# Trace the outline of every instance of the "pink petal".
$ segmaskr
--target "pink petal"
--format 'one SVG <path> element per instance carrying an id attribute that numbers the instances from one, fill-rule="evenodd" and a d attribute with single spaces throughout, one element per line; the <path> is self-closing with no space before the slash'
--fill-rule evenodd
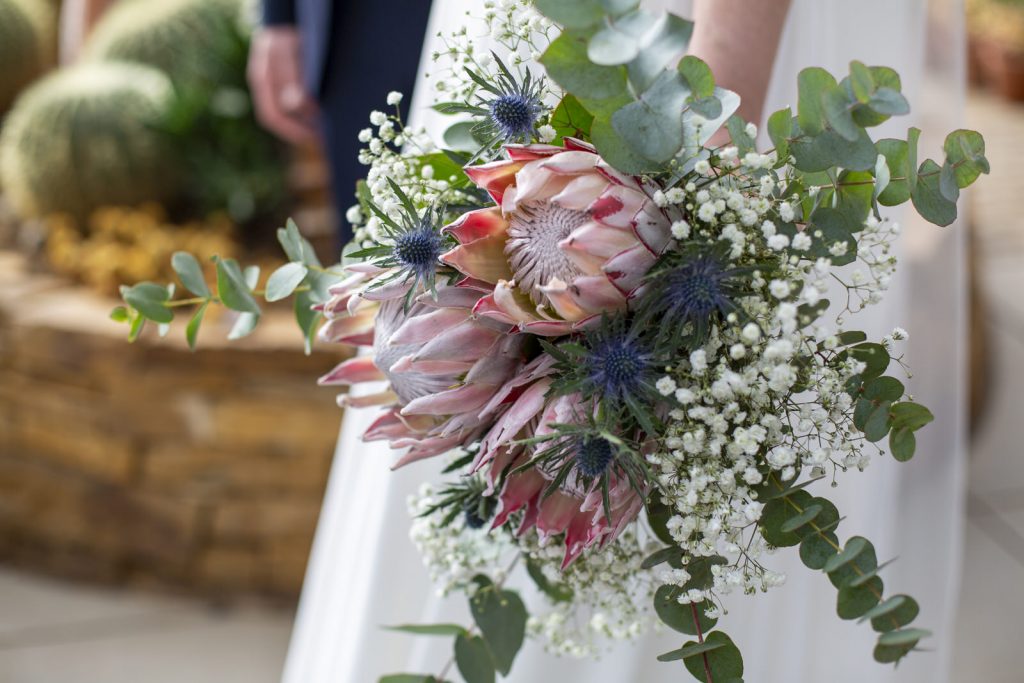
<path id="1" fill-rule="evenodd" d="M 579 307 L 591 313 L 598 313 L 622 310 L 625 306 L 626 300 L 622 293 L 603 275 L 578 277 L 574 279 L 570 292 Z"/>
<path id="2" fill-rule="evenodd" d="M 569 287 L 559 279 L 555 278 L 548 285 L 540 287 L 540 291 L 543 293 L 558 315 L 563 319 L 572 321 L 586 316 L 586 312 L 581 309 L 574 298 L 569 291 Z"/>
<path id="3" fill-rule="evenodd" d="M 462 444 L 464 438 L 457 436 L 446 438 L 434 437 L 416 442 L 412 440 L 399 440 L 391 443 L 393 448 L 401 448 L 409 446 L 410 450 L 392 466 L 391 470 L 396 470 L 414 462 L 443 454 Z"/>
<path id="4" fill-rule="evenodd" d="M 466 244 L 482 238 L 506 233 L 508 224 L 498 207 L 490 207 L 465 213 L 454 222 L 445 227 L 443 231 L 453 235 L 460 244 Z"/>
<path id="5" fill-rule="evenodd" d="M 357 315 L 331 319 L 321 327 L 318 333 L 318 338 L 322 341 L 332 343 L 348 343 L 352 344 L 359 343 L 368 336 L 372 340 L 376 310 L 368 310 Z"/>
<path id="6" fill-rule="evenodd" d="M 483 407 L 492 396 L 495 390 L 492 386 L 475 384 L 465 384 L 456 388 L 416 398 L 407 404 L 401 411 L 403 415 L 448 415 L 473 411 Z"/>
<path id="7" fill-rule="evenodd" d="M 486 327 L 479 321 L 468 319 L 452 328 L 448 329 L 444 334 L 433 339 L 415 353 L 414 360 L 448 360 L 475 361 L 485 355 L 491 348 L 502 333 Z"/>
<path id="8" fill-rule="evenodd" d="M 508 161 L 502 160 L 481 165 L 466 167 L 463 172 L 478 186 L 484 189 L 489 193 L 496 203 L 501 203 L 505 189 L 515 181 L 515 174 L 523 166 L 525 162 L 514 160 Z"/>
<path id="9" fill-rule="evenodd" d="M 566 137 L 563 142 L 566 150 L 575 151 L 584 151 L 596 154 L 596 148 L 591 144 L 574 137 Z"/>
<path id="10" fill-rule="evenodd" d="M 437 287 L 436 293 L 437 299 L 429 292 L 425 292 L 417 297 L 416 301 L 430 307 L 441 308 L 454 308 L 473 309 L 480 297 L 480 292 L 471 289 L 454 286 Z"/>
<path id="11" fill-rule="evenodd" d="M 518 397 L 512 405 L 494 424 L 484 438 L 477 457 L 474 461 L 473 470 L 477 469 L 481 464 L 490 460 L 500 447 L 507 445 L 545 406 L 545 395 L 550 385 L 550 380 L 542 379 L 531 386 Z M 491 408 L 490 404 L 481 411 L 481 415 L 487 415 Z"/>
<path id="12" fill-rule="evenodd" d="M 495 306 L 504 313 L 516 323 L 537 320 L 535 309 L 527 296 L 523 294 L 510 282 L 503 280 L 497 283 L 492 296 Z"/>
<path id="13" fill-rule="evenodd" d="M 506 313 L 498 306 L 492 293 L 479 299 L 473 310 L 473 315 L 479 317 L 495 321 L 506 324 L 514 325 L 518 322 Z"/>
<path id="14" fill-rule="evenodd" d="M 558 146 L 543 144 L 533 144 L 527 145 L 511 144 L 505 146 L 504 150 L 510 159 L 516 161 L 531 161 L 561 153 L 565 150 Z"/>
<path id="15" fill-rule="evenodd" d="M 536 525 L 542 539 L 564 532 L 573 519 L 579 512 L 579 500 L 571 496 L 558 492 L 554 492 L 540 502 L 540 509 Z"/>
<path id="16" fill-rule="evenodd" d="M 511 514 L 517 511 L 537 496 L 546 484 L 546 480 L 535 470 L 531 469 L 521 473 L 511 475 L 507 478 L 499 498 L 499 506 L 491 528 L 495 529 L 503 525 Z"/>
<path id="17" fill-rule="evenodd" d="M 318 384 L 322 386 L 349 385 L 362 382 L 386 380 L 384 373 L 375 365 L 371 356 L 357 356 L 341 363 L 328 373 L 318 380 Z"/>
<path id="18" fill-rule="evenodd" d="M 466 309 L 450 308 L 439 308 L 428 313 L 410 316 L 389 338 L 388 343 L 393 346 L 417 344 L 423 344 L 434 339 L 451 328 L 467 320 L 467 313 Z"/>
<path id="19" fill-rule="evenodd" d="M 576 175 L 592 172 L 599 160 L 596 154 L 583 151 L 566 151 L 539 162 L 540 166 L 554 173 Z"/>
<path id="20" fill-rule="evenodd" d="M 389 372 L 393 374 L 416 373 L 433 376 L 448 375 L 456 377 L 471 370 L 473 364 L 465 361 L 433 360 L 416 361 L 411 353 L 403 357 L 389 368 Z"/>
<path id="21" fill-rule="evenodd" d="M 361 293 L 361 297 L 369 301 L 383 301 L 405 297 L 414 284 L 414 278 L 409 278 L 399 277 L 387 283 L 376 287 L 368 287 Z"/>
<path id="22" fill-rule="evenodd" d="M 640 191 L 612 184 L 589 209 L 593 218 L 603 224 L 625 230 L 632 230 L 637 213 L 647 204 L 652 202 Z"/>
<path id="23" fill-rule="evenodd" d="M 542 321 L 524 323 L 520 325 L 520 329 L 524 332 L 540 336 L 551 337 L 563 336 L 573 331 L 573 325 L 571 322 L 561 321 Z"/>
<path id="24" fill-rule="evenodd" d="M 559 243 L 559 247 L 563 249 L 571 248 L 583 250 L 601 259 L 601 263 L 598 267 L 606 260 L 636 245 L 638 241 L 632 232 L 609 227 L 598 223 L 588 221 L 572 231 L 566 239 Z"/>
<path id="25" fill-rule="evenodd" d="M 636 246 L 619 254 L 612 258 L 604 265 L 603 270 L 607 275 L 609 279 L 620 291 L 627 294 L 639 286 L 646 274 L 656 261 L 656 257 L 642 244 L 637 244 Z"/>
<path id="26" fill-rule="evenodd" d="M 598 174 L 588 174 L 575 178 L 556 195 L 552 197 L 551 202 L 564 208 L 581 211 L 587 210 L 608 186 L 608 182 Z"/>
<path id="27" fill-rule="evenodd" d="M 505 235 L 501 234 L 482 238 L 469 243 L 459 245 L 439 257 L 442 262 L 455 268 L 465 275 L 493 284 L 505 279 L 512 279 L 512 274 L 504 253 L 505 241 Z"/>
<path id="28" fill-rule="evenodd" d="M 359 396 L 353 396 L 349 394 L 345 394 L 339 397 L 338 402 L 342 407 L 360 408 L 392 404 L 398 401 L 398 396 L 393 392 L 388 390 L 377 393 Z"/>
<path id="29" fill-rule="evenodd" d="M 374 420 L 364 433 L 362 437 L 363 441 L 369 442 L 383 440 L 389 440 L 401 437 L 413 435 L 415 433 L 398 415 L 395 409 L 386 411 Z"/>
<path id="30" fill-rule="evenodd" d="M 636 216 L 634 229 L 637 236 L 654 256 L 660 256 L 671 240 L 670 227 L 668 220 L 665 216 L 651 201 Z"/>

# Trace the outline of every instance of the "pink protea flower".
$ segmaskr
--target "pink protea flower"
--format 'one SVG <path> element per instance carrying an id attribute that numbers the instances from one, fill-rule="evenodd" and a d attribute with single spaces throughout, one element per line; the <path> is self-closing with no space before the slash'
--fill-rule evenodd
<path id="1" fill-rule="evenodd" d="M 474 316 L 472 310 L 489 288 L 482 283 L 470 281 L 437 287 L 436 297 L 424 292 L 406 309 L 405 294 L 399 287 L 381 301 L 382 289 L 366 289 L 371 275 L 361 273 L 330 289 L 333 297 L 322 309 L 327 321 L 319 333 L 323 340 L 372 347 L 372 354 L 362 354 L 345 361 L 319 380 L 322 385 L 350 385 L 372 381 L 385 382 L 378 391 L 361 396 L 343 395 L 340 402 L 351 407 L 382 406 L 386 408 L 364 434 L 365 441 L 386 440 L 394 449 L 409 448 L 395 468 L 475 441 L 494 418 L 484 416 L 482 410 L 522 364 L 522 335 L 509 334 L 510 326 Z"/>
<path id="2" fill-rule="evenodd" d="M 507 146 L 508 159 L 466 168 L 467 176 L 491 194 L 497 206 L 469 212 L 445 229 L 460 243 L 440 258 L 469 277 L 493 284 L 493 293 L 482 298 L 474 310 L 478 315 L 518 326 L 522 330 L 541 335 L 554 336 L 570 333 L 608 312 L 623 310 L 644 276 L 670 241 L 670 222 L 637 179 L 618 172 L 598 156 L 594 148 L 578 140 L 566 139 L 565 148 L 547 145 Z"/>
<path id="3" fill-rule="evenodd" d="M 584 439 L 571 447 L 579 449 L 573 473 L 552 492 L 547 492 L 555 475 L 541 466 L 530 467 L 520 472 L 513 471 L 529 463 L 533 453 L 521 440 L 528 437 L 544 437 L 555 433 L 552 425 L 581 422 L 588 408 L 576 394 L 551 398 L 547 395 L 551 384 L 549 375 L 554 362 L 544 354 L 528 365 L 492 398 L 484 413 L 508 405 L 483 437 L 474 468 L 488 467 L 489 489 L 493 492 L 503 473 L 507 473 L 499 497 L 499 505 L 492 527 L 496 528 L 506 523 L 513 513 L 525 509 L 517 534 L 535 527 L 542 538 L 565 533 L 564 568 L 588 548 L 596 544 L 604 545 L 616 538 L 629 523 L 634 520 L 643 506 L 643 497 L 632 485 L 628 478 L 616 469 L 612 446 L 602 439 Z M 608 473 L 608 509 L 605 509 L 599 476 Z"/>

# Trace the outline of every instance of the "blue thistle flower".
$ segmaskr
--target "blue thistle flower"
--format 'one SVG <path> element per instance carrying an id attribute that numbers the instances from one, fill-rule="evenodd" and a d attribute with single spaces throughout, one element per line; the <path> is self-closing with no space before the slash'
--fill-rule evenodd
<path id="1" fill-rule="evenodd" d="M 401 206 L 401 216 L 397 221 L 371 202 L 368 206 L 381 222 L 381 228 L 387 240 L 348 255 L 352 258 L 366 260 L 392 273 L 376 285 L 381 286 L 396 281 L 409 282 L 410 286 L 406 298 L 406 306 L 411 305 L 412 299 L 423 290 L 434 292 L 437 273 L 441 266 L 439 258 L 445 249 L 445 239 L 440 232 L 444 207 L 432 206 L 420 212 L 398 184 L 389 179 L 389 183 Z"/>
<path id="2" fill-rule="evenodd" d="M 602 394 L 607 400 L 620 401 L 635 396 L 643 385 L 649 378 L 652 357 L 636 339 L 626 331 L 614 330 L 607 334 L 596 335 L 584 360 L 584 364 L 590 385 Z"/>
<path id="3" fill-rule="evenodd" d="M 490 101 L 489 112 L 490 119 L 506 141 L 527 138 L 531 136 L 542 109 L 539 102 L 536 98 L 520 92 L 506 92 Z"/>
<path id="4" fill-rule="evenodd" d="M 596 478 L 602 476 L 609 468 L 615 459 L 615 452 L 611 443 L 606 438 L 586 436 L 578 440 L 575 446 L 575 464 L 579 472 L 587 477 Z"/>
<path id="5" fill-rule="evenodd" d="M 681 347 L 695 348 L 705 342 L 715 322 L 733 312 L 741 318 L 747 318 L 737 301 L 753 293 L 749 278 L 756 268 L 729 266 L 727 246 L 717 245 L 709 249 L 704 246 L 694 245 L 668 254 L 648 274 L 646 292 L 636 306 L 639 324 L 657 326 L 654 345 L 662 355 L 672 355 Z"/>
<path id="6" fill-rule="evenodd" d="M 440 111 L 450 114 L 465 113 L 472 114 L 477 121 L 472 129 L 473 136 L 481 142 L 480 152 L 471 159 L 472 163 L 494 152 L 500 145 L 513 142 L 528 143 L 535 139 L 535 127 L 545 109 L 542 101 L 544 90 L 544 79 L 535 79 L 527 69 L 520 74 L 515 74 L 494 54 L 498 70 L 497 74 L 492 78 L 468 69 L 467 74 L 478 87 L 474 102 L 452 103 L 440 106 Z"/>
<path id="7" fill-rule="evenodd" d="M 419 280 L 426 280 L 432 278 L 439 263 L 438 259 L 444 250 L 444 243 L 436 228 L 424 216 L 418 225 L 407 232 L 400 233 L 394 238 L 393 255 L 395 260 L 404 268 L 414 273 Z"/>

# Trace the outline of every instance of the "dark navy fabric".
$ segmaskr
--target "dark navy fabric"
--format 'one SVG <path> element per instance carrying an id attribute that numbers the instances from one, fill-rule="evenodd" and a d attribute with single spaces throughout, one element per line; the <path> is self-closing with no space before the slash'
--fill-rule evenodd
<path id="1" fill-rule="evenodd" d="M 390 111 L 385 99 L 390 91 L 400 91 L 406 96 L 403 105 L 408 105 L 419 71 L 419 62 L 432 0 L 264 0 L 263 15 L 265 24 L 296 23 L 302 31 L 304 75 L 309 91 L 316 94 L 320 104 L 325 152 L 331 167 L 333 195 L 341 213 L 353 203 L 356 180 L 365 177 L 367 168 L 357 163 L 358 152 L 363 145 L 356 140 L 360 130 L 369 126 L 369 112 L 374 109 Z M 341 237 L 344 243 L 350 236 L 350 229 L 346 224 Z"/>

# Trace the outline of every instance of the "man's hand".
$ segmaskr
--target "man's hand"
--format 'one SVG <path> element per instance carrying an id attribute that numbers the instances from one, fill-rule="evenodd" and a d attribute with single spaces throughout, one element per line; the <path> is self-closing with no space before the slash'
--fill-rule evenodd
<path id="1" fill-rule="evenodd" d="M 257 117 L 264 127 L 291 143 L 303 143 L 317 137 L 316 117 L 317 107 L 304 86 L 302 76 L 301 38 L 297 29 L 292 26 L 270 26 L 258 29 L 253 38 L 250 51 L 247 73 L 254 100 Z"/>

